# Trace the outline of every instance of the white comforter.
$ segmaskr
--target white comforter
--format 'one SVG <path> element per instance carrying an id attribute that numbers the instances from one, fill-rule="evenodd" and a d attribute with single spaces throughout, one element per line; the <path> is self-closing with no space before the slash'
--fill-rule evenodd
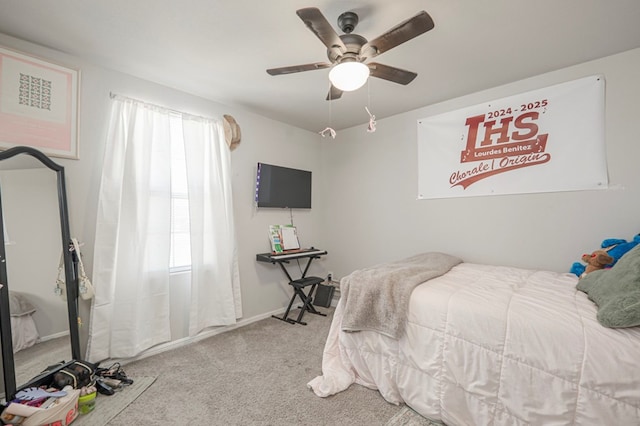
<path id="1" fill-rule="evenodd" d="M 398 404 L 405 403 L 426 417 L 444 422 L 448 425 L 640 425 L 640 327 L 625 329 L 607 329 L 596 321 L 596 306 L 581 292 L 574 289 L 577 279 L 574 275 L 463 263 L 446 274 L 418 286 L 411 296 L 405 333 L 397 340 L 371 331 L 341 332 L 342 302 L 337 305 L 324 353 L 322 375 L 308 383 L 318 396 L 327 396 L 342 391 L 354 382 L 380 391 L 387 401 Z"/>

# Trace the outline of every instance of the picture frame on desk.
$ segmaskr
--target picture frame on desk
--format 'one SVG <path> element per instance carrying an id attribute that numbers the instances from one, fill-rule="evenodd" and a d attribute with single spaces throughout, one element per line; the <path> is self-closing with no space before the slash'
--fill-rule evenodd
<path id="1" fill-rule="evenodd" d="M 38 149 L 48 156 L 71 159 L 79 159 L 79 148 L 78 144 L 79 124 L 78 112 L 80 71 L 0 46 L 0 149 L 6 149 L 17 146 L 27 146 Z"/>

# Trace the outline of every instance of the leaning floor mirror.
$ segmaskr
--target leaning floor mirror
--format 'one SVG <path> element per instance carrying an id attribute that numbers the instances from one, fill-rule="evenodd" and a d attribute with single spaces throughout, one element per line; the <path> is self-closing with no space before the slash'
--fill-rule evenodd
<path id="1" fill-rule="evenodd" d="M 29 147 L 14 147 L 0 153 L 0 319 L 0 330 L 4 400 L 8 401 L 12 399 L 16 391 L 51 365 L 80 358 L 77 299 L 78 289 L 73 253 L 69 250 L 71 242 L 67 204 L 64 168 L 39 151 Z M 56 286 L 58 275 L 61 285 Z"/>

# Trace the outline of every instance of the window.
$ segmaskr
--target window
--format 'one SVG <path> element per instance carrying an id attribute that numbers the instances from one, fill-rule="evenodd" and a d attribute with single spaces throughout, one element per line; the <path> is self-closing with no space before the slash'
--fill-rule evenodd
<path id="1" fill-rule="evenodd" d="M 171 272 L 180 272 L 190 270 L 191 262 L 190 239 L 189 207 L 188 196 L 187 174 L 185 157 L 182 121 L 181 117 L 173 113 L 170 117 L 171 143 L 171 236 L 170 267 Z"/>

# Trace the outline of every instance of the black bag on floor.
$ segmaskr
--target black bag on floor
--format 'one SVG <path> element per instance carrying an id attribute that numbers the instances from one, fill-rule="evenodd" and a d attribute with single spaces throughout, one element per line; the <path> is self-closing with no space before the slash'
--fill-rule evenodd
<path id="1" fill-rule="evenodd" d="M 53 376 L 53 380 L 52 385 L 58 389 L 62 389 L 68 385 L 72 386 L 75 390 L 90 385 L 94 380 L 94 374 L 97 366 L 84 360 L 76 360 L 64 368 L 56 372 Z"/>

